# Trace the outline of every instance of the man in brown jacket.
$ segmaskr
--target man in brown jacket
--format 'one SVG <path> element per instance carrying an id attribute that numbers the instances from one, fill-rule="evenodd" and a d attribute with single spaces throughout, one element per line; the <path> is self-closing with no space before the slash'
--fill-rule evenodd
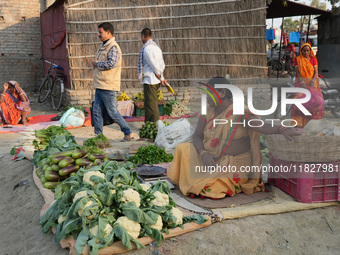
<path id="1" fill-rule="evenodd" d="M 117 109 L 117 92 L 120 91 L 122 57 L 121 49 L 113 37 L 114 29 L 111 23 L 105 22 L 98 26 L 98 37 L 103 43 L 96 52 L 96 56 L 92 63 L 94 68 L 93 75 L 93 82 L 95 90 L 95 99 L 93 107 L 93 113 L 94 129 L 95 135 L 102 134 L 103 132 L 103 113 L 106 109 L 108 116 L 118 124 L 124 134 L 124 141 L 130 141 L 132 138 L 132 134 L 130 129 L 126 122 Z"/>

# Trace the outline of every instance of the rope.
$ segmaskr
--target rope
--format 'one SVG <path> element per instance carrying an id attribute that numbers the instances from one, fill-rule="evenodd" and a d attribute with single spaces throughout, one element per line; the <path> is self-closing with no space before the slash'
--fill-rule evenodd
<path id="1" fill-rule="evenodd" d="M 55 43 L 54 40 L 54 38 L 52 38 L 52 40 L 54 44 L 53 46 L 49 46 L 46 42 L 43 36 L 41 36 L 42 40 L 46 47 L 50 49 L 54 49 L 58 47 L 60 44 L 61 46 L 61 44 L 65 38 L 66 34 L 66 30 L 64 30 L 62 35 L 59 41 L 60 42 Z M 52 33 L 48 35 L 50 35 L 50 37 L 52 37 Z"/>

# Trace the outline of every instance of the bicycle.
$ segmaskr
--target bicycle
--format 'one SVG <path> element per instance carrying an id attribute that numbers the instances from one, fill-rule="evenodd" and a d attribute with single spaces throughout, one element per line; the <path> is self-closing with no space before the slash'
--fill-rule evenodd
<path id="1" fill-rule="evenodd" d="M 63 67 L 60 66 L 46 60 L 44 60 L 45 62 L 50 64 L 50 66 L 48 70 L 48 72 L 44 79 L 40 85 L 38 91 L 38 102 L 41 103 L 45 102 L 49 95 L 51 95 L 52 106 L 54 110 L 59 110 L 62 105 L 63 98 L 64 92 L 64 80 L 66 76 L 63 72 Z M 52 74 L 52 71 L 54 71 L 54 74 Z"/>

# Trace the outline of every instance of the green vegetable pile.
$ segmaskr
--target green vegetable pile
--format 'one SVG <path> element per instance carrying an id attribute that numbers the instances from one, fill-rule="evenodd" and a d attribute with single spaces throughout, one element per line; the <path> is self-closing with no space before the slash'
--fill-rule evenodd
<path id="1" fill-rule="evenodd" d="M 172 112 L 172 107 L 174 104 L 179 103 L 179 100 L 170 100 L 166 102 L 164 110 L 164 115 L 166 115 L 170 116 Z"/>
<path id="2" fill-rule="evenodd" d="M 139 134 L 140 138 L 151 138 L 149 139 L 154 140 L 156 138 L 158 130 L 157 123 L 148 121 L 145 124 L 144 123 L 140 129 L 140 130 Z"/>
<path id="3" fill-rule="evenodd" d="M 65 131 L 63 127 L 51 126 L 46 129 L 41 130 L 40 129 L 41 133 L 36 135 L 40 137 L 45 136 L 44 144 L 46 140 L 48 140 L 47 144 L 43 150 L 35 150 L 34 152 L 32 161 L 34 165 L 38 167 L 42 166 L 43 161 L 42 160 L 47 158 L 51 155 L 58 152 L 68 151 L 78 149 L 80 149 L 80 147 L 76 142 L 74 138 L 71 133 L 66 130 Z M 51 136 L 45 135 L 51 133 Z M 32 142 L 35 144 L 35 141 Z"/>
<path id="4" fill-rule="evenodd" d="M 135 155 L 131 156 L 130 156 L 128 160 L 136 164 L 150 164 L 150 165 L 167 162 L 171 162 L 173 160 L 173 156 L 172 154 L 168 154 L 166 153 L 164 148 L 160 148 L 155 145 L 150 145 L 146 147 L 143 146 L 139 147 Z"/>
<path id="5" fill-rule="evenodd" d="M 51 155 L 47 158 L 42 159 L 40 163 L 42 165 L 36 169 L 37 176 L 41 179 L 41 181 L 44 185 L 44 187 L 52 190 L 62 181 L 75 174 L 81 167 L 85 167 L 87 169 L 93 166 L 102 164 L 103 162 L 108 160 L 107 156 L 99 154 L 95 155 L 91 154 L 84 150 L 72 150 L 70 151 L 64 151 L 55 153 Z"/>
<path id="6" fill-rule="evenodd" d="M 100 133 L 97 137 L 91 138 L 87 140 L 83 143 L 83 145 L 82 149 L 84 149 L 91 153 L 95 154 L 99 154 L 104 152 L 104 151 L 100 149 L 103 149 L 108 147 L 112 147 L 111 146 L 110 140 L 103 135 L 101 134 Z"/>
<path id="7" fill-rule="evenodd" d="M 100 166 L 96 166 L 89 169 L 80 169 L 77 173 L 60 184 L 55 191 L 55 200 L 41 218 L 42 232 L 47 233 L 51 227 L 56 227 L 55 240 L 58 244 L 63 239 L 73 235 L 76 241 L 75 248 L 77 255 L 82 252 L 86 244 L 89 246 L 90 254 L 95 255 L 99 253 L 99 249 L 109 246 L 119 239 L 128 249 L 132 248 L 131 241 L 139 248 L 145 247 L 135 239 L 146 236 L 151 237 L 159 242 L 163 240 L 163 233 L 168 233 L 169 229 L 179 226 L 183 227 L 183 223 L 194 221 L 200 225 L 208 219 L 200 215 L 184 217 L 181 211 L 177 209 L 174 202 L 169 195 L 170 191 L 168 183 L 159 181 L 149 187 L 143 184 L 139 184 L 136 172 L 129 169 L 134 166 L 131 162 L 121 165 L 114 161 L 107 161 Z"/>
<path id="8" fill-rule="evenodd" d="M 144 123 L 140 129 L 140 130 L 139 134 L 140 138 L 149 138 L 153 141 L 154 141 L 156 137 L 158 132 L 158 128 L 157 123 L 148 121 L 145 123 Z M 165 126 L 171 125 L 168 123 L 164 120 L 163 122 Z"/>
<path id="9" fill-rule="evenodd" d="M 41 130 L 36 131 L 35 135 L 37 139 L 33 141 L 33 146 L 34 144 L 35 149 L 40 150 L 44 150 L 48 145 L 50 140 L 57 136 L 63 135 L 67 136 L 71 136 L 71 133 L 68 131 L 64 129 L 66 128 L 59 126 L 55 126 L 53 125 Z"/>

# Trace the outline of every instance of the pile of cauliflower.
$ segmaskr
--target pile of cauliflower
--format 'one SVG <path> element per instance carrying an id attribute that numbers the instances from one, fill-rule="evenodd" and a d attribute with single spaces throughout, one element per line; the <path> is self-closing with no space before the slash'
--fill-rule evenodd
<path id="1" fill-rule="evenodd" d="M 135 243 L 138 248 L 144 247 L 134 239 L 145 236 L 149 236 L 154 238 L 160 242 L 163 238 L 162 234 L 156 234 L 163 232 L 168 233 L 168 229 L 183 225 L 183 213 L 177 208 L 169 195 L 170 191 L 168 183 L 159 181 L 150 186 L 143 184 L 139 184 L 138 178 L 136 173 L 124 168 L 118 168 L 116 164 L 111 166 L 110 162 L 106 162 L 101 166 L 96 166 L 88 170 L 80 169 L 75 176 L 69 178 L 56 188 L 56 200 L 45 213 L 40 221 L 43 228 L 43 232 L 48 232 L 51 226 L 56 226 L 56 241 L 59 241 L 71 234 L 83 238 L 87 236 L 89 245 L 98 245 L 91 254 L 97 254 L 95 250 L 111 245 L 117 238 L 125 241 L 127 248 L 131 247 L 130 241 Z M 70 229 L 70 223 L 74 229 Z"/>

